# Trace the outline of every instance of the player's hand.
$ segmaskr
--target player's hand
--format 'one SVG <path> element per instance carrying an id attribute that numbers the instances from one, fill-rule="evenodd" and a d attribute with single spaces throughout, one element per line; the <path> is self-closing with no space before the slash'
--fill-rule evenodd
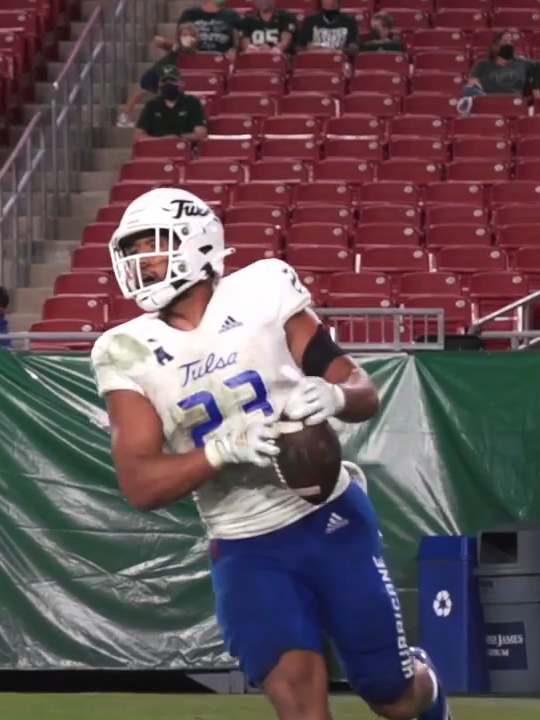
<path id="1" fill-rule="evenodd" d="M 319 377 L 301 377 L 296 386 L 291 392 L 284 407 L 284 413 L 292 420 L 303 421 L 307 425 L 314 425 L 319 424 L 338 414 L 343 408 L 345 404 L 345 398 L 343 390 L 337 385 L 331 384 Z"/>
<path id="2" fill-rule="evenodd" d="M 272 459 L 276 457 L 280 451 L 275 441 L 279 436 L 279 430 L 274 420 L 251 425 L 241 430 L 234 430 L 220 437 L 209 441 L 205 446 L 206 456 L 211 465 L 218 468 L 228 464 L 250 463 L 262 467 L 266 467 L 272 465 Z"/>

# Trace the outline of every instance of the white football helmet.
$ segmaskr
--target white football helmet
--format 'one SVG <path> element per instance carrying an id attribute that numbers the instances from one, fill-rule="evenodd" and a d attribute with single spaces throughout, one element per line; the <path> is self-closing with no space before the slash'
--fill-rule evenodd
<path id="1" fill-rule="evenodd" d="M 220 277 L 224 274 L 224 257 L 235 250 L 225 250 L 223 226 L 210 207 L 194 195 L 179 188 L 158 188 L 141 195 L 128 206 L 117 229 L 111 238 L 110 249 L 113 269 L 124 297 L 133 299 L 144 312 L 155 312 L 165 307 L 177 297 L 198 282 L 213 276 Z M 164 279 L 145 285 L 140 261 L 157 257 L 167 258 L 167 269 Z M 131 253 L 132 242 L 139 238 L 153 235 L 155 243 L 154 252 Z"/>

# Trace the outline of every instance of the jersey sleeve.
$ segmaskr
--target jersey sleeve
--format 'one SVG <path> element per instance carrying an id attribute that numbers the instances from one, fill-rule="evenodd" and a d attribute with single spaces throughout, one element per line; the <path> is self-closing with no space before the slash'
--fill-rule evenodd
<path id="1" fill-rule="evenodd" d="M 129 365 L 123 356 L 122 349 L 115 335 L 104 334 L 96 341 L 91 354 L 91 365 L 99 396 L 102 397 L 109 392 L 117 390 L 130 390 L 145 396 L 145 393 L 139 384 L 129 374 Z"/>
<path id="2" fill-rule="evenodd" d="M 269 293 L 270 297 L 273 293 L 277 300 L 274 306 L 278 314 L 280 324 L 284 326 L 291 317 L 312 305 L 312 299 L 309 290 L 303 285 L 296 272 L 292 267 L 285 262 L 277 259 L 266 260 L 269 266 L 269 271 L 273 273 L 272 284 L 274 292 Z"/>

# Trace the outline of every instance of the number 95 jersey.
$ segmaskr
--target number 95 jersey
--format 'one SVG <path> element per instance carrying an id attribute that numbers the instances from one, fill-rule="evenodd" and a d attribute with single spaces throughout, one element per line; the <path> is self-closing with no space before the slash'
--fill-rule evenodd
<path id="1" fill-rule="evenodd" d="M 259 261 L 220 280 L 198 327 L 190 331 L 177 330 L 160 320 L 157 314 L 146 314 L 108 331 L 97 341 L 92 352 L 92 363 L 100 396 L 118 389 L 132 390 L 147 397 L 162 420 L 165 453 L 182 453 L 201 446 L 213 436 L 264 418 L 279 416 L 294 382 L 282 373 L 283 366 L 297 367 L 288 349 L 284 328 L 287 319 L 311 305 L 311 296 L 290 266 L 276 258 Z M 225 467 L 198 490 L 195 499 L 210 537 L 239 538 L 262 534 L 282 527 L 317 509 L 280 484 L 273 469 L 246 465 Z M 341 478 L 331 499 L 343 491 L 346 484 Z"/>

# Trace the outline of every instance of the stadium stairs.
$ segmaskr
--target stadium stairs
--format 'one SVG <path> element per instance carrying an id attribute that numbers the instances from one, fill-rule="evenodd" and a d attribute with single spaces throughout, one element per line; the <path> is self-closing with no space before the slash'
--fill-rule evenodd
<path id="1" fill-rule="evenodd" d="M 114 127 L 115 108 L 108 126 L 94 128 L 94 148 L 89 150 L 79 180 L 80 191 L 71 195 L 69 215 L 60 218 L 58 234 L 54 241 L 48 242 L 44 252 L 43 262 L 32 263 L 29 287 L 18 288 L 13 291 L 9 318 L 11 331 L 27 331 L 33 323 L 41 319 L 43 302 L 53 294 L 53 284 L 58 275 L 69 271 L 73 250 L 80 245 L 80 240 L 84 227 L 94 221 L 99 208 L 108 204 L 110 187 L 117 181 L 119 168 L 130 157 L 134 130 Z M 52 84 L 61 72 L 88 20 L 98 3 L 93 0 L 82 0 L 81 21 L 72 22 L 70 39 L 59 43 L 58 61 L 49 62 L 48 82 L 36 82 L 35 102 L 25 104 L 23 120 L 26 124 L 35 113 L 48 108 L 53 92 Z M 159 31 L 172 36 L 177 18 L 189 2 L 185 0 L 168 3 L 167 16 L 172 21 L 168 24 L 159 26 Z M 147 61 L 138 65 L 133 72 L 134 80 L 152 64 L 152 53 L 156 59 L 163 53 L 150 50 L 154 33 L 154 27 L 148 31 Z M 11 127 L 10 146 L 14 146 L 24 130 L 25 124 Z M 107 81 L 111 79 L 114 69 L 111 61 L 107 65 Z M 8 149 L 4 148 L 0 157 L 4 162 L 8 154 Z M 108 58 L 112 57 L 111 49 L 112 43 L 107 42 Z M 126 28 L 126 37 L 133 37 L 129 24 Z M 96 83 L 94 94 L 97 103 L 99 87 Z M 47 142 L 50 148 L 50 135 Z"/>

